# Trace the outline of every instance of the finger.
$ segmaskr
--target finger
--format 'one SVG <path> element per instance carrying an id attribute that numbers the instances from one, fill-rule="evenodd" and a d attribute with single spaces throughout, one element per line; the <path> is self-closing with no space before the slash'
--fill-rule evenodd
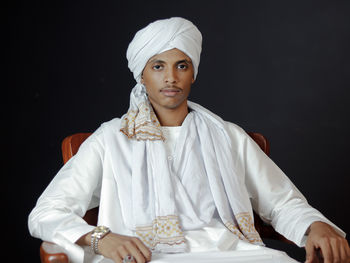
<path id="1" fill-rule="evenodd" d="M 306 254 L 306 259 L 305 263 L 308 263 L 315 262 L 316 253 L 314 247 L 312 245 L 306 244 L 305 248 Z"/>
<path id="2" fill-rule="evenodd" d="M 322 254 L 320 250 L 321 249 L 316 249 L 315 247 L 314 252 L 314 256 L 312 262 L 313 263 L 323 263 L 323 259 Z"/>
<path id="3" fill-rule="evenodd" d="M 111 254 L 111 259 L 116 263 L 122 263 L 121 255 L 116 251 L 113 251 Z"/>
<path id="4" fill-rule="evenodd" d="M 320 245 L 321 252 L 324 260 L 324 263 L 332 263 L 333 261 L 333 256 L 332 249 L 328 241 L 322 241 Z"/>
<path id="5" fill-rule="evenodd" d="M 350 247 L 346 239 L 345 241 L 345 248 L 346 254 L 348 259 L 350 259 Z"/>
<path id="6" fill-rule="evenodd" d="M 152 254 L 149 248 L 145 246 L 145 245 L 141 240 L 137 238 L 133 238 L 133 241 L 137 247 L 141 252 L 146 260 L 148 261 L 152 260 L 151 259 Z"/>
<path id="7" fill-rule="evenodd" d="M 125 244 L 127 248 L 130 253 L 130 255 L 132 255 L 137 263 L 144 263 L 147 261 L 141 252 L 137 247 L 132 241 L 127 241 Z"/>
<path id="8" fill-rule="evenodd" d="M 126 258 L 128 256 L 133 256 L 133 255 L 128 249 L 125 245 L 118 247 L 119 256 L 120 260 L 121 263 L 125 257 Z"/>
<path id="9" fill-rule="evenodd" d="M 330 244 L 331 246 L 333 258 L 332 262 L 335 263 L 339 263 L 341 259 L 341 251 L 342 243 L 340 239 L 336 238 L 337 239 L 332 239 Z"/>
<path id="10" fill-rule="evenodd" d="M 346 260 L 348 256 L 347 255 L 346 246 L 345 248 L 344 244 L 341 244 L 340 249 L 340 258 L 341 262 L 346 262 Z"/>
<path id="11" fill-rule="evenodd" d="M 343 239 L 341 243 L 340 248 L 341 262 L 350 262 L 350 248 L 346 239 Z"/>

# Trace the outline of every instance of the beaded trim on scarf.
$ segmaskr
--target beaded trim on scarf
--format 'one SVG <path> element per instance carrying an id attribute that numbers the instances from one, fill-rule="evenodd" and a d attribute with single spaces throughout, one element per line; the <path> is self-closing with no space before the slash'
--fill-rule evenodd
<path id="1" fill-rule="evenodd" d="M 164 137 L 161 130 L 161 126 L 152 107 L 148 101 L 138 104 L 138 110 L 129 110 L 123 118 L 121 123 L 121 127 L 120 131 L 126 135 L 129 139 L 144 140 L 163 140 L 164 142 Z"/>
<path id="2" fill-rule="evenodd" d="M 180 244 L 185 243 L 185 238 L 180 226 L 178 216 L 172 215 L 166 216 L 159 216 L 153 220 L 152 225 L 144 226 L 140 226 L 136 227 L 136 234 L 150 249 L 154 250 L 158 244 L 165 244 L 171 246 Z"/>
<path id="3" fill-rule="evenodd" d="M 253 219 L 249 213 L 238 213 L 240 214 L 235 214 L 235 217 L 237 221 L 238 225 L 235 224 L 231 222 L 226 222 L 225 225 L 230 231 L 236 235 L 242 240 L 248 241 L 250 243 L 258 245 L 264 245 L 263 242 L 260 237 L 254 226 L 254 222 Z"/>

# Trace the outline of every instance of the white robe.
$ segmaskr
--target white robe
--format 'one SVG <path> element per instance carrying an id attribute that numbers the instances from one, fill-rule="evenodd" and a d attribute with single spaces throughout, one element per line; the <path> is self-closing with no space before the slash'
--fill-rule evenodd
<path id="1" fill-rule="evenodd" d="M 98 225 L 105 225 L 110 227 L 111 231 L 123 235 L 135 235 L 126 226 L 124 221 L 125 215 L 123 211 L 127 211 L 131 206 L 131 201 L 120 201 L 119 196 L 122 191 L 127 191 L 114 178 L 115 174 L 131 170 L 132 158 L 132 145 L 130 140 L 119 131 L 120 125 L 120 119 L 116 118 L 101 125 L 81 146 L 78 153 L 64 165 L 41 196 L 29 217 L 29 228 L 32 235 L 46 241 L 51 241 L 63 247 L 67 252 L 72 262 L 83 262 L 84 250 L 74 243 L 83 235 L 91 231 L 95 227 L 89 225 L 81 218 L 88 209 L 99 206 Z M 259 147 L 241 128 L 234 124 L 228 122 L 229 134 L 238 156 L 240 173 L 244 174 L 246 188 L 250 196 L 253 208 L 265 221 L 269 223 L 280 233 L 300 246 L 304 246 L 306 239 L 305 233 L 310 224 L 315 221 L 322 221 L 331 225 L 344 236 L 344 232 L 334 225 L 318 211 L 307 204 L 306 200 L 280 169 L 263 153 Z M 210 191 L 205 184 L 194 184 L 183 177 L 182 182 L 189 195 L 194 207 L 198 207 L 198 214 L 215 225 L 220 222 L 215 218 L 214 214 L 208 215 L 206 208 L 210 208 Z M 204 227 L 198 229 L 193 225 L 189 227 L 183 226 L 188 241 Z M 85 251 L 85 260 L 97 262 L 103 258 L 95 255 L 92 260 L 88 247 Z M 232 246 L 226 249 L 238 249 L 243 246 L 240 241 L 234 242 L 234 234 L 233 236 Z M 162 262 L 162 255 L 156 255 L 157 262 Z M 123 167 L 116 167 L 116 158 Z M 209 197 L 203 199 L 203 192 L 207 192 Z M 187 213 L 186 207 L 181 208 L 183 214 Z M 244 248 L 254 246 L 249 244 L 243 244 Z M 182 257 L 181 256 L 168 256 L 171 263 L 171 257 Z M 192 251 L 200 251 L 200 249 L 192 249 Z M 207 254 L 201 257 L 208 258 Z M 214 221 L 209 221 L 211 216 Z M 173 158 L 169 158 L 170 163 Z M 182 204 L 177 204 L 180 208 Z"/>

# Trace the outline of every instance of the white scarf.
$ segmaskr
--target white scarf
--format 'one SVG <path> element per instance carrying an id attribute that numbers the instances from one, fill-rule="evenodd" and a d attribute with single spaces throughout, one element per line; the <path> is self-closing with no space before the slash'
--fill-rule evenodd
<path id="1" fill-rule="evenodd" d="M 205 171 L 216 207 L 219 215 L 226 227 L 241 239 L 256 244 L 263 245 L 260 237 L 254 227 L 252 209 L 244 182 L 244 175 L 236 173 L 235 164 L 238 160 L 234 153 L 229 136 L 226 130 L 225 123 L 222 119 L 199 105 L 188 101 L 188 105 L 192 110 L 188 115 L 182 125 L 180 136 L 176 145 L 174 163 L 175 171 L 172 171 L 169 165 L 163 140 L 154 140 L 154 134 L 140 131 L 144 139 L 134 140 L 133 145 L 132 189 L 133 217 L 127 220 L 129 228 L 134 230 L 141 240 L 152 249 L 161 252 L 186 252 L 186 245 L 175 201 L 179 200 L 186 207 L 192 206 L 180 181 L 180 177 L 192 176 L 187 174 L 186 164 L 192 166 L 192 170 Z M 162 136 L 159 123 L 154 113 L 150 107 L 151 114 L 157 122 L 149 129 L 156 130 Z M 194 144 L 197 138 L 201 144 L 196 148 Z M 148 126 L 144 126 L 142 130 L 146 130 Z M 149 134 L 150 140 L 145 139 Z M 193 169 L 197 166 L 201 169 Z"/>
<path id="2" fill-rule="evenodd" d="M 179 139 L 176 145 L 174 162 L 175 172 L 170 168 L 168 162 L 160 124 L 147 97 L 145 88 L 140 82 L 140 77 L 143 69 L 149 58 L 156 54 L 163 52 L 172 48 L 177 48 L 187 54 L 192 60 L 194 67 L 195 77 L 198 71 L 201 40 L 201 35 L 197 28 L 189 21 L 181 18 L 173 18 L 166 20 L 159 20 L 138 32 L 129 46 L 127 54 L 130 68 L 134 74 L 137 84 L 131 92 L 129 112 L 123 116 L 120 130 L 133 141 L 132 191 L 133 217 L 125 219 L 127 226 L 134 231 L 141 240 L 153 250 L 161 252 L 184 252 L 187 248 L 181 225 L 187 222 L 180 222 L 176 200 L 193 210 L 193 208 L 178 176 L 190 176 L 188 166 L 198 167 L 197 171 L 202 171 L 209 182 L 211 192 L 219 215 L 226 227 L 241 239 L 256 244 L 262 244 L 260 237 L 254 227 L 252 209 L 244 182 L 244 176 L 236 173 L 235 166 L 237 162 L 226 127 L 225 122 L 219 117 L 197 104 L 188 102 L 191 111 L 183 122 Z M 199 146 L 194 143 L 199 139 Z"/>

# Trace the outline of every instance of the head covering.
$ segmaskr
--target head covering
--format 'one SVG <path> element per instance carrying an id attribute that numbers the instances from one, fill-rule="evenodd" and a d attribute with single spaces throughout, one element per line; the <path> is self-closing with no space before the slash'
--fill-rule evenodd
<path id="1" fill-rule="evenodd" d="M 194 71 L 194 79 L 197 76 L 201 50 L 202 36 L 200 32 L 193 23 L 183 18 L 177 17 L 166 19 L 158 20 L 150 24 L 136 33 L 127 50 L 128 67 L 132 72 L 137 83 L 131 92 L 130 99 L 130 105 L 127 114 L 123 116 L 120 131 L 130 138 L 140 140 L 164 140 L 159 122 L 148 99 L 145 86 L 141 82 L 141 78 L 143 70 L 149 59 L 155 55 L 176 48 L 183 52 L 191 58 Z"/>
<path id="2" fill-rule="evenodd" d="M 142 72 L 149 59 L 153 56 L 174 48 L 179 49 L 192 59 L 194 70 L 194 78 L 197 75 L 200 58 L 202 39 L 201 33 L 193 23 L 183 18 L 178 17 L 174 17 L 169 19 L 158 20 L 150 24 L 136 33 L 132 41 L 129 45 L 127 51 L 128 66 L 134 76 L 135 80 L 139 83 L 141 79 Z"/>

